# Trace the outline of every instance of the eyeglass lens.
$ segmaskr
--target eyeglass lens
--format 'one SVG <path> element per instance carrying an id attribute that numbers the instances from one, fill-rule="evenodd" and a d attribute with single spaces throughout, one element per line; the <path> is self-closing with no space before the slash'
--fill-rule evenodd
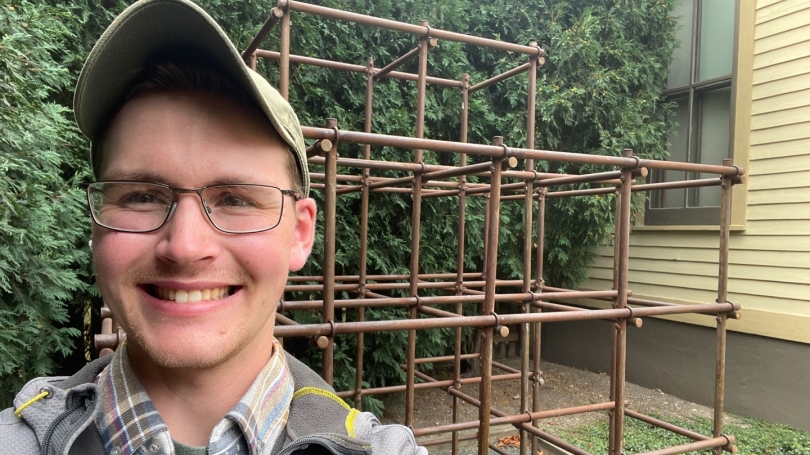
<path id="1" fill-rule="evenodd" d="M 170 214 L 175 191 L 168 187 L 158 184 L 134 182 L 98 182 L 90 185 L 88 189 L 88 197 L 92 214 L 97 223 L 108 228 L 133 232 L 148 232 L 159 228 L 166 220 Z M 270 186 L 240 184 L 238 185 L 220 185 L 204 188 L 200 193 L 206 213 L 212 223 L 219 229 L 230 232 L 252 232 L 271 229 L 280 222 L 283 205 L 283 192 L 278 188 Z"/>

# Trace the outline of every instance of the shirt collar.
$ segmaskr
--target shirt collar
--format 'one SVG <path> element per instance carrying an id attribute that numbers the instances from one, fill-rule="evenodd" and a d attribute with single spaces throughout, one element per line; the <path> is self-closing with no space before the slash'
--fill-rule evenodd
<path id="1" fill-rule="evenodd" d="M 294 385 L 280 342 L 273 340 L 273 355 L 257 376 L 247 392 L 234 407 L 215 427 L 210 436 L 208 454 L 247 453 L 251 455 L 260 455 L 266 447 L 271 448 L 285 426 L 294 389 Z M 125 455 L 132 455 L 140 448 L 154 440 L 169 441 L 168 428 L 131 368 L 125 342 L 116 350 L 110 363 L 98 376 L 98 391 L 100 407 L 95 420 L 107 452 Z M 174 454 L 173 447 L 163 453 Z M 240 452 L 239 447 L 246 449 Z"/>

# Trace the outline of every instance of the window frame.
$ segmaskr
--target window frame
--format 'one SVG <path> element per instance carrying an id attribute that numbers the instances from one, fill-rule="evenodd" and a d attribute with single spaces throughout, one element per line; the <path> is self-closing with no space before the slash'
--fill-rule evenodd
<path id="1" fill-rule="evenodd" d="M 734 0 L 734 18 L 732 42 L 732 61 L 730 74 L 696 82 L 699 74 L 701 22 L 701 14 L 703 3 L 708 0 L 692 0 L 692 26 L 690 48 L 690 81 L 687 85 L 669 89 L 665 87 L 660 95 L 664 101 L 685 97 L 688 99 L 687 150 L 687 158 L 691 162 L 699 162 L 701 132 L 699 126 L 702 121 L 702 93 L 730 87 L 728 158 L 735 156 L 735 142 L 737 81 L 739 49 L 740 9 L 740 0 Z M 664 190 L 650 192 L 645 202 L 644 226 L 670 226 L 719 225 L 720 215 L 719 206 L 703 206 L 690 205 L 696 203 L 700 188 L 694 190 L 684 189 L 684 207 L 655 207 L 663 200 Z M 647 183 L 655 183 L 663 181 L 663 171 L 654 170 L 647 176 Z M 686 180 L 697 179 L 696 173 L 686 173 Z M 692 153 L 698 156 L 691 157 Z"/>

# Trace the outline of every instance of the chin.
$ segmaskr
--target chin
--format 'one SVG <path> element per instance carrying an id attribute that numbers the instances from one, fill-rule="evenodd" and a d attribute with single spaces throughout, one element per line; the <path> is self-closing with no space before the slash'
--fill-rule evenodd
<path id="1" fill-rule="evenodd" d="M 160 343 L 156 343 L 145 340 L 138 336 L 128 336 L 128 346 L 135 345 L 137 350 L 141 352 L 151 364 L 162 368 L 173 369 L 208 369 L 216 367 L 226 362 L 233 357 L 241 350 L 242 346 L 232 346 L 224 340 L 190 340 L 175 336 L 170 341 L 164 340 Z"/>

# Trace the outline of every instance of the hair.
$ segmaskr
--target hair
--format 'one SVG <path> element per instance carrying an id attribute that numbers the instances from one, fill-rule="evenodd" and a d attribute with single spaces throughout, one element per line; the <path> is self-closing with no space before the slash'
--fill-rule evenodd
<path id="1" fill-rule="evenodd" d="M 129 100 L 147 94 L 179 91 L 194 94 L 221 96 L 236 102 L 245 109 L 264 119 L 268 119 L 262 109 L 246 91 L 222 71 L 215 67 L 201 63 L 197 60 L 187 58 L 169 60 L 155 60 L 146 67 L 129 91 L 117 110 L 118 112 Z M 292 184 L 292 190 L 304 195 L 302 177 L 294 154 L 285 142 L 285 146 L 289 152 L 285 165 Z M 109 125 L 109 123 L 94 148 L 93 169 L 96 176 L 100 175 L 102 157 Z"/>

